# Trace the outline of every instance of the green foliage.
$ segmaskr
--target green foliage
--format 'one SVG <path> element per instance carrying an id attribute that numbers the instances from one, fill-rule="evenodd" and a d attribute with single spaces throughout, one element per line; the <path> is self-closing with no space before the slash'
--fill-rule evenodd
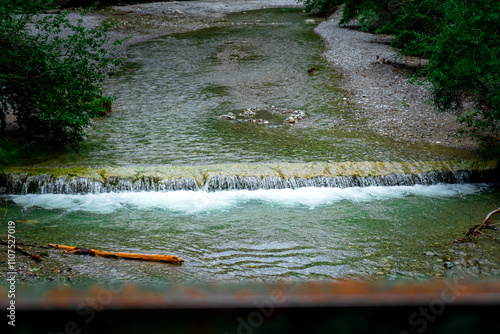
<path id="1" fill-rule="evenodd" d="M 500 87 L 499 83 L 500 73 L 500 1 L 486 1 L 474 3 L 464 0 L 459 1 L 448 1 L 444 4 L 445 8 L 445 22 L 436 38 L 430 57 L 431 61 L 428 71 L 428 76 L 434 87 L 434 101 L 441 110 L 456 110 L 458 116 L 457 120 L 465 125 L 469 134 L 477 139 L 483 144 L 493 149 L 491 145 L 498 141 L 500 130 Z M 468 97 L 472 98 L 473 105 L 469 106 L 463 104 Z"/>
<path id="2" fill-rule="evenodd" d="M 316 9 L 326 10 L 344 4 L 342 23 L 358 18 L 361 29 L 390 34 L 397 36 L 392 46 L 399 47 L 401 54 L 422 56 L 430 60 L 429 66 L 421 70 L 419 74 L 426 75 L 433 87 L 433 102 L 441 111 L 454 111 L 457 115 L 457 121 L 467 128 L 461 133 L 466 133 L 480 142 L 489 154 L 498 156 L 500 152 L 500 87 L 499 83 L 500 71 L 500 0 L 475 1 L 463 0 L 344 0 L 303 0 L 307 10 Z"/>
<path id="3" fill-rule="evenodd" d="M 72 23 L 66 12 L 56 15 L 41 15 L 43 9 L 50 8 L 51 1 L 35 0 L 0 0 L 0 52 L 2 59 L 0 66 L 0 127 L 6 127 L 6 114 L 12 112 L 15 116 L 20 130 L 27 139 L 63 146 L 68 145 L 78 149 L 78 144 L 84 137 L 84 131 L 91 123 L 92 118 L 102 116 L 105 112 L 110 99 L 102 94 L 101 86 L 110 68 L 120 63 L 113 53 L 114 47 L 120 42 L 110 43 L 106 34 L 110 27 L 106 24 L 90 29 L 84 28 L 81 17 L 76 23 Z"/>
<path id="4" fill-rule="evenodd" d="M 9 143 L 4 142 L 0 139 L 0 170 L 3 174 L 3 166 L 10 162 L 12 159 L 17 153 L 19 151 L 25 148 L 31 144 L 31 143 L 28 144 L 18 148 L 14 148 L 9 145 Z"/>
<path id="5" fill-rule="evenodd" d="M 315 12 L 322 14 L 326 14 L 332 11 L 336 8 L 336 6 L 342 3 L 344 1 L 332 0 L 298 0 L 298 2 L 303 2 L 306 11 L 310 11 Z"/>

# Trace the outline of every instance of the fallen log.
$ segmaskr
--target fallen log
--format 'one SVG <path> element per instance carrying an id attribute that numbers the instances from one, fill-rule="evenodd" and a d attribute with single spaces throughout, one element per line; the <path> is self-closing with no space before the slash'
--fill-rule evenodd
<path id="1" fill-rule="evenodd" d="M 49 246 L 55 248 L 59 249 L 63 249 L 69 253 L 73 254 L 84 255 L 88 255 L 98 257 L 100 256 L 103 257 L 119 259 L 124 258 L 122 259 L 142 260 L 147 261 L 164 262 L 181 265 L 184 262 L 181 257 L 169 255 L 142 254 L 133 253 L 113 252 L 101 251 L 93 249 L 68 246 L 61 245 L 55 244 L 49 244 Z"/>
<path id="2" fill-rule="evenodd" d="M 36 262 L 38 262 L 42 261 L 42 257 L 39 256 L 35 254 L 33 254 L 21 248 L 16 245 L 14 245 L 14 249 L 23 255 L 30 257 L 30 258 Z M 10 244 L 6 241 L 2 239 L 0 239 L 0 244 L 5 245 L 6 245 L 9 247 L 13 244 Z"/>

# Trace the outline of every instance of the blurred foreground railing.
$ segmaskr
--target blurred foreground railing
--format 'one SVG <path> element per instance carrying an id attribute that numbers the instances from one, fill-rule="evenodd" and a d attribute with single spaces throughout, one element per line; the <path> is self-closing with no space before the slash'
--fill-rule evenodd
<path id="1" fill-rule="evenodd" d="M 422 282 L 352 282 L 284 284 L 207 284 L 202 286 L 174 285 L 166 287 L 141 287 L 133 285 L 122 286 L 58 287 L 31 287 L 17 286 L 15 304 L 16 332 L 23 333 L 238 333 L 456 333 L 481 333 L 499 332 L 497 321 L 500 309 L 500 281 L 484 281 L 462 282 L 449 280 Z M 9 305 L 6 287 L 0 287 L 1 305 L 4 313 Z M 2 316 L 2 326 L 7 326 L 8 317 Z"/>

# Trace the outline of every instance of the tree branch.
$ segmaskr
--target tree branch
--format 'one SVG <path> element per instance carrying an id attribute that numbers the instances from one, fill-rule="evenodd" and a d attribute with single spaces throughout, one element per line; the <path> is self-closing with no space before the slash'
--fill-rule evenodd
<path id="1" fill-rule="evenodd" d="M 491 223 L 491 218 L 496 214 L 500 213 L 500 208 L 497 209 L 489 213 L 486 217 L 481 224 L 469 229 L 465 234 L 467 236 L 472 235 L 476 236 L 480 234 L 481 233 L 480 230 L 491 224 L 488 223 Z"/>

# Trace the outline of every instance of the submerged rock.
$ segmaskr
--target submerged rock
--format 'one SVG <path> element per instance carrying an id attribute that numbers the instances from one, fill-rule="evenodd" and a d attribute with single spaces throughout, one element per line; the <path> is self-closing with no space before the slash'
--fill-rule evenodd
<path id="1" fill-rule="evenodd" d="M 302 110 L 296 110 L 285 108 L 276 107 L 274 105 L 266 107 L 269 111 L 276 113 L 290 115 L 285 121 L 292 124 L 304 119 L 308 117 L 306 112 Z"/>
<path id="2" fill-rule="evenodd" d="M 256 107 L 251 107 L 244 110 L 243 114 L 239 114 L 242 116 L 247 117 L 252 117 L 256 116 L 257 112 L 262 110 Z"/>
<path id="3" fill-rule="evenodd" d="M 234 113 L 230 112 L 226 115 L 220 115 L 219 118 L 226 120 L 233 121 L 248 122 L 260 124 L 270 124 L 269 120 L 261 119 L 254 119 L 254 118 L 261 109 L 257 107 L 250 107 L 242 111 L 244 112 L 237 115 L 244 118 L 238 118 Z M 277 107 L 273 106 L 266 106 L 265 109 L 270 112 L 283 115 L 289 115 L 285 121 L 290 124 L 295 123 L 308 117 L 306 112 L 302 110 L 297 110 L 285 108 Z"/>
<path id="4" fill-rule="evenodd" d="M 269 121 L 261 119 L 253 119 L 252 121 L 253 123 L 264 124 L 269 124 Z"/>
<path id="5" fill-rule="evenodd" d="M 233 113 L 229 113 L 226 115 L 220 115 L 219 118 L 226 120 L 234 121 L 238 119 L 236 117 Z"/>
<path id="6" fill-rule="evenodd" d="M 235 113 L 230 112 L 226 115 L 222 115 L 218 116 L 220 118 L 226 120 L 244 122 L 248 122 L 262 124 L 269 124 L 269 120 L 259 119 L 253 119 L 257 114 L 257 112 L 261 110 L 257 107 L 250 107 L 242 111 L 244 112 L 237 115 L 245 118 L 242 118 L 238 119 L 236 115 L 233 114 Z"/>

